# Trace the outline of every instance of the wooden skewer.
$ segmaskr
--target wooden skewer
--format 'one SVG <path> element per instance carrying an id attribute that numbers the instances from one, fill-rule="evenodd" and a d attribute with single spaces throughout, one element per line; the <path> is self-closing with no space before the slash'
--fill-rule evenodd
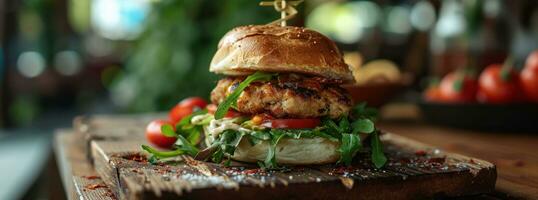
<path id="1" fill-rule="evenodd" d="M 287 16 L 285 9 L 286 11 L 286 0 L 282 0 L 281 3 L 281 19 L 282 19 L 286 18 L 286 14 Z M 287 25 L 286 20 L 282 20 L 281 22 L 281 26 L 283 26 L 283 27 Z"/>
<path id="2" fill-rule="evenodd" d="M 279 0 L 275 0 L 273 1 L 264 1 L 260 2 L 259 6 L 272 6 L 276 9 L 275 10 L 281 13 L 281 18 L 270 23 L 268 24 L 275 24 L 280 23 L 281 26 L 286 26 L 287 24 L 287 20 L 288 20 L 294 17 L 299 12 L 293 7 L 298 5 L 304 1 L 302 0 L 293 1 Z"/>

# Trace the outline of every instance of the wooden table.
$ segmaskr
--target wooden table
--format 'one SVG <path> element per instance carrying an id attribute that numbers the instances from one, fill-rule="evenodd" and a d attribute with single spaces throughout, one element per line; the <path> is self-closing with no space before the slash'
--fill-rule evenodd
<path id="1" fill-rule="evenodd" d="M 408 137 L 440 148 L 449 151 L 479 158 L 496 163 L 498 172 L 497 187 L 498 194 L 483 199 L 510 199 L 514 198 L 533 199 L 538 199 L 538 156 L 535 152 L 538 148 L 538 135 L 529 135 L 501 133 L 483 133 L 437 127 L 416 122 L 405 122 L 383 121 L 378 125 L 382 129 Z M 59 165 L 63 173 L 64 186 L 67 190 L 69 199 L 75 198 L 72 183 L 73 185 L 72 175 L 79 176 L 91 175 L 96 173 L 83 160 L 84 156 L 82 152 L 66 152 L 64 147 L 71 141 L 75 140 L 71 133 L 65 131 L 55 136 L 55 151 Z"/>
<path id="2" fill-rule="evenodd" d="M 498 176 L 496 186 L 496 190 L 511 197 L 529 199 L 538 199 L 538 133 L 533 135 L 529 134 L 493 133 L 487 133 L 477 132 L 433 126 L 420 123 L 406 123 L 384 122 L 379 124 L 382 129 L 408 137 L 440 148 L 449 151 L 483 159 L 494 163 L 497 167 Z"/>

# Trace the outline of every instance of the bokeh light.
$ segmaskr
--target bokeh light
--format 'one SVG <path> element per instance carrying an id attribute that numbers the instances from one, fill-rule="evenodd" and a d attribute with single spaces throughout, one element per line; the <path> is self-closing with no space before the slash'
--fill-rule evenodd
<path id="1" fill-rule="evenodd" d="M 145 0 L 94 0 L 92 3 L 91 19 L 93 27 L 97 32 L 100 35 L 108 39 L 115 40 L 131 40 L 136 38 L 142 30 L 143 23 L 148 13 L 150 1 Z"/>
<path id="2" fill-rule="evenodd" d="M 74 75 L 78 73 L 82 68 L 82 62 L 80 56 L 77 52 L 68 50 L 67 51 L 63 51 L 59 52 L 55 55 L 54 62 L 54 66 L 55 68 L 60 74 L 68 76 Z"/>
<path id="3" fill-rule="evenodd" d="M 45 60 L 41 54 L 37 52 L 33 51 L 27 51 L 29 52 L 24 52 L 19 55 L 17 62 L 17 69 L 22 76 L 29 78 L 33 78 L 39 76 L 45 69 Z"/>
<path id="4" fill-rule="evenodd" d="M 420 1 L 413 6 L 410 17 L 410 21 L 412 26 L 416 29 L 422 31 L 426 31 L 430 29 L 434 23 L 435 21 L 435 11 L 433 5 L 428 1 Z"/>

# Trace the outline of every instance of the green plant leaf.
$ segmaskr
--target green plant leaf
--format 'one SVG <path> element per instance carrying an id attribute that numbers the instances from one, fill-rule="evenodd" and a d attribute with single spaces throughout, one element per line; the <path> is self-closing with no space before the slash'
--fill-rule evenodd
<path id="1" fill-rule="evenodd" d="M 352 123 L 353 131 L 354 134 L 361 133 L 372 133 L 375 129 L 374 123 L 369 119 L 358 119 Z"/>
<path id="2" fill-rule="evenodd" d="M 371 157 L 372 161 L 374 164 L 376 168 L 380 168 L 384 166 L 387 161 L 387 159 L 385 155 L 384 154 L 383 147 L 379 137 L 379 133 L 376 131 L 370 136 L 371 150 L 372 148 Z"/>
<path id="3" fill-rule="evenodd" d="M 326 127 L 327 131 L 337 133 L 343 133 L 343 132 L 337 124 L 331 119 L 326 117 L 327 118 L 323 118 L 321 122 L 324 127 Z"/>
<path id="4" fill-rule="evenodd" d="M 347 133 L 351 132 L 351 128 L 350 123 L 347 116 L 343 116 L 345 117 L 342 117 L 339 123 L 339 130 L 343 133 Z"/>
<path id="5" fill-rule="evenodd" d="M 250 75 L 238 85 L 235 89 L 223 102 L 219 104 L 217 109 L 215 113 L 215 119 L 222 119 L 226 114 L 232 105 L 234 105 L 242 92 L 247 87 L 253 82 L 260 81 L 266 81 L 270 80 L 275 76 L 278 74 L 270 73 L 266 73 L 258 71 L 251 75 Z"/>
<path id="6" fill-rule="evenodd" d="M 355 119 L 362 118 L 367 118 L 371 120 L 372 121 L 376 121 L 378 116 L 378 112 L 377 109 L 371 107 L 367 107 L 367 103 L 366 102 L 362 102 L 358 104 L 352 109 L 352 115 Z"/>
<path id="7" fill-rule="evenodd" d="M 339 149 L 337 150 L 340 152 L 341 156 L 339 162 L 342 162 L 346 165 L 350 165 L 353 157 L 361 147 L 361 143 L 360 138 L 358 135 L 354 134 L 342 134 L 341 145 Z"/>
<path id="8" fill-rule="evenodd" d="M 278 166 L 276 162 L 276 147 L 278 143 L 285 135 L 285 134 L 279 131 L 274 131 L 271 139 L 270 144 L 266 157 L 264 161 L 264 167 L 267 168 L 271 169 L 272 168 L 278 168 Z"/>
<path id="9" fill-rule="evenodd" d="M 177 135 L 178 140 L 177 140 L 175 144 L 177 148 L 183 151 L 187 154 L 194 157 L 199 151 L 199 149 L 192 144 L 186 139 L 181 135 Z"/>
<path id="10" fill-rule="evenodd" d="M 226 130 L 221 134 L 220 139 L 221 148 L 223 152 L 230 155 L 234 155 L 235 150 L 236 148 L 239 144 L 243 136 L 244 135 L 239 132 L 235 130 L 234 130 L 228 129 L 230 130 Z"/>
<path id="11" fill-rule="evenodd" d="M 213 153 L 212 157 L 212 161 L 216 163 L 220 163 L 222 160 L 224 156 L 224 153 L 222 149 L 219 149 Z"/>
<path id="12" fill-rule="evenodd" d="M 461 75 L 457 75 L 456 80 L 454 80 L 453 85 L 453 87 L 454 91 L 459 92 L 463 89 L 463 85 L 465 76 L 463 73 Z"/>
<path id="13" fill-rule="evenodd" d="M 171 137 L 176 137 L 176 135 L 177 135 L 172 126 L 173 125 L 166 124 L 162 126 L 161 127 L 161 132 L 164 136 Z"/>
<path id="14" fill-rule="evenodd" d="M 152 154 L 153 157 L 158 158 L 162 158 L 175 157 L 181 155 L 182 155 L 186 152 L 182 151 L 184 150 L 178 149 L 171 151 L 160 151 L 153 148 L 149 146 L 145 145 L 141 145 L 141 148 L 151 154 Z"/>

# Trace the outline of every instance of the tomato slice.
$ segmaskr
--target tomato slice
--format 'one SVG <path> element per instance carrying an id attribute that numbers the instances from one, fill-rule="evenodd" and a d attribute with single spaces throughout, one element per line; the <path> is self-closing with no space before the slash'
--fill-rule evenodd
<path id="1" fill-rule="evenodd" d="M 265 121 L 260 125 L 262 126 L 270 128 L 294 129 L 299 129 L 314 128 L 320 125 L 320 119 L 312 118 L 310 119 L 270 119 Z"/>
<path id="2" fill-rule="evenodd" d="M 224 117 L 227 118 L 233 118 L 242 116 L 243 114 L 234 110 L 230 109 Z M 215 113 L 218 107 L 214 104 L 210 104 L 206 106 L 206 108 L 208 111 L 208 113 L 213 114 Z"/>

